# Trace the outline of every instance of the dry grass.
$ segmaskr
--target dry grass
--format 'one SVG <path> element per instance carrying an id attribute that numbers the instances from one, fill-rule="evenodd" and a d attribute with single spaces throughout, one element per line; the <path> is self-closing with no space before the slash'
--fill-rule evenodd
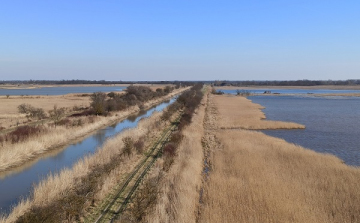
<path id="1" fill-rule="evenodd" d="M 18 106 L 25 103 L 37 108 L 41 108 L 47 111 L 52 110 L 55 104 L 59 107 L 64 107 L 70 110 L 75 106 L 80 107 L 88 107 L 90 103 L 90 97 L 81 97 L 74 94 L 66 94 L 68 95 L 54 96 L 11 96 L 7 99 L 6 96 L 0 96 L 0 126 L 7 128 L 15 126 L 19 123 L 20 124 L 29 121 L 26 117 L 18 112 Z"/>
<path id="2" fill-rule="evenodd" d="M 211 158 L 212 168 L 209 179 L 205 183 L 205 195 L 200 216 L 200 222 L 307 222 L 360 222 L 360 173 L 360 169 L 347 166 L 334 156 L 317 153 L 289 143 L 281 139 L 268 136 L 260 132 L 245 130 L 226 130 L 216 129 L 216 125 L 210 130 L 221 147 L 213 148 Z M 209 109 L 210 120 L 216 123 L 216 109 Z M 215 98 L 215 103 L 209 105 L 225 105 L 219 103 L 219 98 Z M 247 116 L 248 112 L 242 111 L 243 115 Z M 224 107 L 216 107 L 220 110 Z M 219 111 L 223 115 L 227 113 Z M 251 105 L 248 109 L 252 110 Z"/>
<path id="3" fill-rule="evenodd" d="M 84 159 L 75 164 L 72 169 L 65 169 L 58 174 L 50 175 L 44 180 L 35 186 L 31 199 L 24 200 L 16 206 L 7 218 L 0 219 L 0 222 L 15 222 L 18 218 L 31 210 L 31 208 L 36 208 L 49 206 L 53 203 L 63 198 L 67 195 L 67 191 L 71 191 L 80 186 L 83 182 L 80 180 L 90 174 L 97 166 L 101 166 L 110 163 L 114 157 L 118 156 L 122 153 L 123 143 L 123 139 L 126 137 L 138 138 L 143 137 L 148 134 L 152 134 L 156 133 L 156 128 L 154 128 L 154 123 L 158 120 L 160 120 L 161 113 L 157 113 L 149 118 L 141 120 L 137 128 L 127 130 L 113 138 L 108 139 L 102 148 L 98 149 L 94 155 L 85 157 Z M 114 169 L 109 173 L 103 173 L 104 180 L 94 195 L 96 202 L 101 201 L 119 181 L 121 177 L 135 166 L 141 155 L 134 155 L 123 159 L 121 165 Z"/>
<path id="4" fill-rule="evenodd" d="M 139 111 L 138 105 L 123 111 L 115 113 L 111 116 L 105 117 L 97 117 L 94 123 L 86 123 L 82 126 L 74 128 L 70 131 L 65 127 L 59 126 L 51 129 L 45 134 L 40 135 L 36 137 L 33 137 L 26 141 L 14 144 L 6 143 L 0 146 L 0 172 L 2 172 L 9 169 L 23 164 L 52 149 L 67 144 L 72 141 L 76 140 L 102 127 L 107 126 L 116 121 L 118 121 L 130 115 Z M 159 103 L 162 101 L 167 100 L 185 89 L 174 90 L 174 91 L 168 95 L 148 102 L 143 106 L 148 107 Z"/>
<path id="5" fill-rule="evenodd" d="M 347 166 L 334 156 L 319 154 L 288 143 L 283 140 L 267 136 L 263 133 L 244 130 L 227 130 L 218 132 L 216 135 L 222 144 L 222 149 L 215 152 L 213 162 L 213 167 L 208 184 L 206 186 L 206 197 L 202 215 L 202 222 L 342 222 L 360 222 L 360 170 Z"/>
<path id="6" fill-rule="evenodd" d="M 218 112 L 218 120 L 217 124 L 219 128 L 258 129 L 287 129 L 304 128 L 306 126 L 295 123 L 284 122 L 278 121 L 267 121 L 261 120 L 266 118 L 264 113 L 260 110 L 264 108 L 258 104 L 254 104 L 249 100 L 244 97 L 235 96 L 231 95 L 224 95 L 220 96 L 212 96 L 214 103 L 217 108 Z"/>
<path id="7" fill-rule="evenodd" d="M 184 222 L 188 223 L 192 222 L 196 222 L 200 186 L 201 186 L 203 162 L 203 151 L 201 141 L 204 134 L 203 123 L 205 112 L 206 95 L 204 95 L 202 102 L 192 119 L 192 123 L 183 130 L 184 137 L 178 148 L 178 154 L 168 173 L 164 177 L 160 185 L 161 189 L 157 204 L 155 206 L 151 214 L 147 216 L 145 222 Z"/>

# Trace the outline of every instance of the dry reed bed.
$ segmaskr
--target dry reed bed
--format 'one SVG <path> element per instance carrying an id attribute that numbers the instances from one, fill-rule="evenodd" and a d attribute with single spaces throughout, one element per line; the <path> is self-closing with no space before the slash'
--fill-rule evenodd
<path id="1" fill-rule="evenodd" d="M 72 128 L 70 132 L 66 127 L 59 126 L 50 130 L 45 134 L 40 135 L 19 143 L 14 144 L 6 143 L 0 147 L 0 172 L 5 171 L 9 169 L 23 164 L 52 149 L 67 144 L 71 141 L 75 140 L 105 126 L 107 126 L 116 121 L 121 120 L 139 111 L 138 106 L 134 106 L 124 111 L 118 112 L 108 117 L 97 117 L 94 123 L 89 123 L 80 127 Z M 150 107 L 163 101 L 167 100 L 186 89 L 178 89 L 166 96 L 148 102 L 143 105 L 146 107 Z"/>
<path id="2" fill-rule="evenodd" d="M 227 130 L 218 132 L 216 135 L 223 145 L 222 149 L 215 152 L 213 162 L 213 167 L 208 184 L 206 186 L 206 196 L 202 216 L 202 222 L 342 222 L 360 222 L 360 169 L 347 166 L 334 156 L 321 154 L 290 144 L 283 140 L 268 136 L 262 133 L 243 130 Z"/>
<path id="3" fill-rule="evenodd" d="M 81 108 L 88 107 L 90 103 L 90 97 L 82 97 L 75 94 L 66 94 L 68 95 L 54 96 L 10 96 L 8 99 L 4 96 L 0 96 L 0 127 L 9 128 L 15 127 L 19 124 L 29 123 L 28 117 L 27 119 L 24 114 L 19 114 L 18 110 L 18 106 L 24 103 L 29 104 L 37 108 L 41 108 L 47 111 L 51 110 L 55 104 L 59 107 L 64 107 L 70 110 L 72 110 L 75 106 Z"/>
<path id="4" fill-rule="evenodd" d="M 322 222 L 360 222 L 360 173 L 360 169 L 344 165 L 341 160 L 331 155 L 322 154 L 288 143 L 281 139 L 268 136 L 260 132 L 245 130 L 212 130 L 221 147 L 212 151 L 213 155 L 211 156 L 212 170 L 209 178 L 205 185 L 205 196 L 200 217 L 200 222 Z M 213 101 L 216 106 L 222 105 L 217 95 Z M 249 118 L 249 113 L 243 110 L 236 110 L 240 112 Z M 210 116 L 217 116 L 216 111 L 210 109 Z M 220 114 L 224 115 L 223 108 L 217 107 Z M 243 100 L 244 104 L 252 102 Z M 248 110 L 254 107 L 249 105 Z"/>
<path id="5" fill-rule="evenodd" d="M 157 133 L 162 126 L 154 127 L 154 123 L 159 121 L 161 114 L 157 112 L 152 116 L 140 121 L 137 128 L 127 130 L 117 135 L 116 137 L 108 139 L 102 147 L 96 151 L 96 153 L 91 156 L 85 157 L 74 165 L 71 169 L 63 169 L 60 173 L 52 175 L 51 174 L 45 179 L 35 186 L 31 197 L 19 203 L 12 211 L 8 217 L 2 217 L 0 220 L 1 223 L 10 222 L 16 222 L 17 219 L 27 213 L 33 208 L 40 208 L 50 206 L 67 196 L 67 191 L 71 191 L 82 185 L 81 179 L 83 179 L 93 171 L 97 167 L 110 163 L 114 157 L 119 156 L 122 152 L 124 144 L 123 140 L 126 136 L 135 139 L 149 135 L 150 139 Z M 118 183 L 121 177 L 135 166 L 142 155 L 137 154 L 123 159 L 120 165 L 113 169 L 108 173 L 103 173 L 104 178 L 94 195 L 96 203 L 100 201 L 106 197 L 114 186 Z M 75 219 L 68 219 L 69 223 Z M 85 206 L 89 208 L 90 204 Z"/>
<path id="6" fill-rule="evenodd" d="M 192 123 L 183 130 L 183 138 L 177 150 L 177 156 L 173 164 L 162 180 L 160 185 L 161 189 L 158 200 L 151 214 L 147 215 L 145 222 L 184 222 L 188 223 L 192 222 L 196 222 L 199 194 L 202 179 L 203 159 L 204 156 L 201 141 L 204 134 L 203 123 L 205 113 L 205 109 L 207 97 L 205 94 L 199 107 L 192 118 Z"/>
<path id="7" fill-rule="evenodd" d="M 216 107 L 218 112 L 218 127 L 221 128 L 226 129 L 230 128 L 235 129 L 251 129 L 255 130 L 264 129 L 302 129 L 306 127 L 300 124 L 288 122 L 262 120 L 266 118 L 264 114 L 261 110 L 265 108 L 260 105 L 253 103 L 249 100 L 244 97 L 235 96 L 231 95 L 223 95 L 221 96 L 212 96 Z"/>

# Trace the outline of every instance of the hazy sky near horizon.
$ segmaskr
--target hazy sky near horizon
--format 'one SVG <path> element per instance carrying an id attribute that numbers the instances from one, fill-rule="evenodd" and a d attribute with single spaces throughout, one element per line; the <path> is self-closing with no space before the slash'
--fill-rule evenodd
<path id="1" fill-rule="evenodd" d="M 2 0 L 0 6 L 0 80 L 18 80 L 41 79 L 51 80 L 72 79 L 105 80 L 294 80 L 302 79 L 327 80 L 360 79 L 360 0 L 300 0 L 296 1 L 282 0 L 227 1 L 199 0 L 142 0 L 110 0 L 106 1 L 84 0 L 38 1 Z"/>

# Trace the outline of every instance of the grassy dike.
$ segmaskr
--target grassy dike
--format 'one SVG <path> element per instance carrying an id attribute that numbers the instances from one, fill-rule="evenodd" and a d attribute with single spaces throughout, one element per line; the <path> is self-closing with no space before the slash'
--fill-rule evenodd
<path id="1" fill-rule="evenodd" d="M 233 96 L 215 96 L 211 95 L 208 103 L 205 130 L 211 137 L 206 138 L 206 143 L 211 145 L 209 159 L 211 170 L 207 179 L 204 183 L 204 190 L 199 217 L 199 222 L 314 222 L 360 222 L 360 169 L 348 166 L 335 156 L 317 153 L 313 151 L 287 142 L 254 130 L 260 129 L 297 128 L 305 127 L 292 123 L 266 121 L 260 106 L 245 98 Z"/>
<path id="2" fill-rule="evenodd" d="M 204 94 L 200 104 L 195 111 L 190 124 L 183 129 L 183 138 L 177 150 L 177 154 L 172 166 L 166 174 L 162 178 L 159 183 L 160 187 L 159 195 L 157 201 L 152 210 L 146 217 L 144 222 L 188 222 L 186 223 L 196 222 L 198 206 L 199 204 L 200 189 L 202 184 L 202 177 L 204 154 L 202 140 L 204 136 L 204 129 L 203 125 L 208 94 L 209 89 L 205 87 L 203 90 Z"/>
<path id="3" fill-rule="evenodd" d="M 124 111 L 114 112 L 110 115 L 106 117 L 98 116 L 100 117 L 93 117 L 90 122 L 88 118 L 81 118 L 82 122 L 81 126 L 68 127 L 66 126 L 58 126 L 55 128 L 47 128 L 46 132 L 33 136 L 26 140 L 13 144 L 9 142 L 8 143 L 0 144 L 0 173 L 15 167 L 21 166 L 45 153 L 62 146 L 66 145 L 70 142 L 74 142 L 92 133 L 97 130 L 116 122 L 120 121 L 126 118 L 130 115 L 135 114 L 140 111 L 139 106 L 132 106 Z M 181 89 L 177 89 L 165 96 L 149 101 L 144 104 L 144 108 L 147 108 L 169 99 L 187 89 L 186 87 Z"/>
<path id="4" fill-rule="evenodd" d="M 108 140 L 94 155 L 85 157 L 80 161 L 71 169 L 65 169 L 58 174 L 48 176 L 48 178 L 36 185 L 30 198 L 23 201 L 15 207 L 8 217 L 2 217 L 0 222 L 32 222 L 34 217 L 40 217 L 39 220 L 43 221 L 49 213 L 58 213 L 57 217 L 61 218 L 61 220 L 72 220 L 78 218 L 88 213 L 95 206 L 97 202 L 103 199 L 127 172 L 131 170 L 136 163 L 143 155 L 137 154 L 129 156 L 122 155 L 124 146 L 123 138 L 130 137 L 135 140 L 142 139 L 145 143 L 145 148 L 156 138 L 156 134 L 166 125 L 166 121 L 161 121 L 161 113 L 155 113 L 151 117 L 141 120 L 137 128 L 127 130 Z M 145 106 L 149 107 L 162 101 L 167 99 L 177 93 L 176 91 L 171 94 L 159 99 L 148 102 Z M 29 218 L 21 218 L 26 215 Z"/>

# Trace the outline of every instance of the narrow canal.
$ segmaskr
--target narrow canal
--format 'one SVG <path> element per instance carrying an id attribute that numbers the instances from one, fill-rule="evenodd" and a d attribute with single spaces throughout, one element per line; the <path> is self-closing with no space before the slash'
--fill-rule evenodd
<path id="1" fill-rule="evenodd" d="M 176 100 L 174 98 L 168 101 L 167 101 L 140 113 L 136 116 L 127 119 L 113 125 L 97 131 L 93 134 L 74 144 L 72 144 L 49 153 L 45 156 L 28 165 L 22 169 L 15 172 L 7 172 L 0 175 L 0 214 L 8 214 L 13 206 L 15 206 L 20 200 L 20 199 L 28 197 L 33 186 L 37 184 L 51 173 L 57 173 L 65 168 L 70 168 L 80 159 L 87 155 L 92 154 L 100 147 L 102 146 L 107 138 L 112 137 L 116 135 L 125 129 L 129 128 L 133 128 L 137 126 L 140 119 L 151 116 L 156 111 L 161 111 Z"/>

